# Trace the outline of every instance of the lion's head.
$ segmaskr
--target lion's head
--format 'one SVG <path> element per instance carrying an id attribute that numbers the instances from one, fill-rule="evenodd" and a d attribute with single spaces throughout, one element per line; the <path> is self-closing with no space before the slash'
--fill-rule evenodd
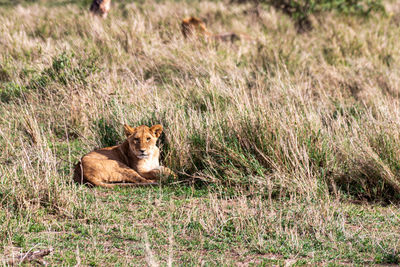
<path id="1" fill-rule="evenodd" d="M 124 129 L 130 149 L 138 159 L 146 159 L 152 157 L 155 152 L 159 150 L 156 145 L 156 142 L 163 130 L 162 125 L 155 125 L 149 128 L 148 126 L 144 125 L 133 128 L 125 124 Z"/>

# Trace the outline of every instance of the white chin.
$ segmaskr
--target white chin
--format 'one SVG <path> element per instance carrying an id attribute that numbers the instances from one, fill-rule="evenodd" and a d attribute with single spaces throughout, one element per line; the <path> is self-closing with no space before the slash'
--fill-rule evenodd
<path id="1" fill-rule="evenodd" d="M 148 155 L 138 155 L 137 157 L 140 159 L 145 159 L 149 157 Z"/>

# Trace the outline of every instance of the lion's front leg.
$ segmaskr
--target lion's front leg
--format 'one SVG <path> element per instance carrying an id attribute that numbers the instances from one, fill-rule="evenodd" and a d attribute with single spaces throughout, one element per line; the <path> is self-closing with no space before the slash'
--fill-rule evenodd
<path id="1" fill-rule="evenodd" d="M 167 167 L 161 166 L 157 168 L 147 172 L 140 173 L 141 175 L 147 179 L 150 179 L 158 181 L 163 181 L 170 176 L 173 176 L 175 180 L 176 176 L 177 177 L 175 173 Z"/>
<path id="2" fill-rule="evenodd" d="M 114 160 L 106 160 L 88 157 L 82 157 L 82 168 L 76 171 L 76 181 L 88 182 L 94 185 L 104 186 L 104 184 L 123 183 L 146 184 L 153 184 L 156 182 L 152 179 L 147 179 L 131 168 L 121 162 Z"/>

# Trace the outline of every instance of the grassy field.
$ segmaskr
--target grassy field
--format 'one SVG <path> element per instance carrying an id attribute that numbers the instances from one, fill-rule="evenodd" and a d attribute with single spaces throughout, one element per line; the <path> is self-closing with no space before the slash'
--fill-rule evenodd
<path id="1" fill-rule="evenodd" d="M 54 248 L 54 252 L 44 259 L 52 265 L 165 265 L 169 266 L 182 265 L 266 265 L 397 265 L 400 260 L 400 4 L 394 0 L 383 1 L 386 11 L 374 12 L 368 17 L 334 12 L 321 12 L 311 17 L 313 30 L 299 33 L 293 20 L 279 11 L 267 6 L 213 1 L 114 1 L 109 17 L 104 21 L 88 13 L 89 1 L 0 1 L 0 264 L 16 253 Z M 96 148 L 117 144 L 123 140 L 123 123 L 134 126 L 160 123 L 166 128 L 160 140 L 162 163 L 179 174 L 179 179 L 155 187 L 107 190 L 100 188 L 92 189 L 72 183 L 72 168 L 82 155 Z M 212 32 L 234 31 L 248 35 L 250 39 L 227 43 L 185 40 L 180 31 L 180 19 L 191 15 L 203 18 Z"/>

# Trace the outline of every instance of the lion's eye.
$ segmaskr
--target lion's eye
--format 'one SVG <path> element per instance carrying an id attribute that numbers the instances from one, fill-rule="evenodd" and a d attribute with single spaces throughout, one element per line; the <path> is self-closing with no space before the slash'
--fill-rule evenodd
<path id="1" fill-rule="evenodd" d="M 134 141 L 136 143 L 140 142 L 139 141 L 139 138 L 135 138 Z"/>
<path id="2" fill-rule="evenodd" d="M 152 139 L 149 137 L 147 137 L 147 141 L 150 141 Z"/>

